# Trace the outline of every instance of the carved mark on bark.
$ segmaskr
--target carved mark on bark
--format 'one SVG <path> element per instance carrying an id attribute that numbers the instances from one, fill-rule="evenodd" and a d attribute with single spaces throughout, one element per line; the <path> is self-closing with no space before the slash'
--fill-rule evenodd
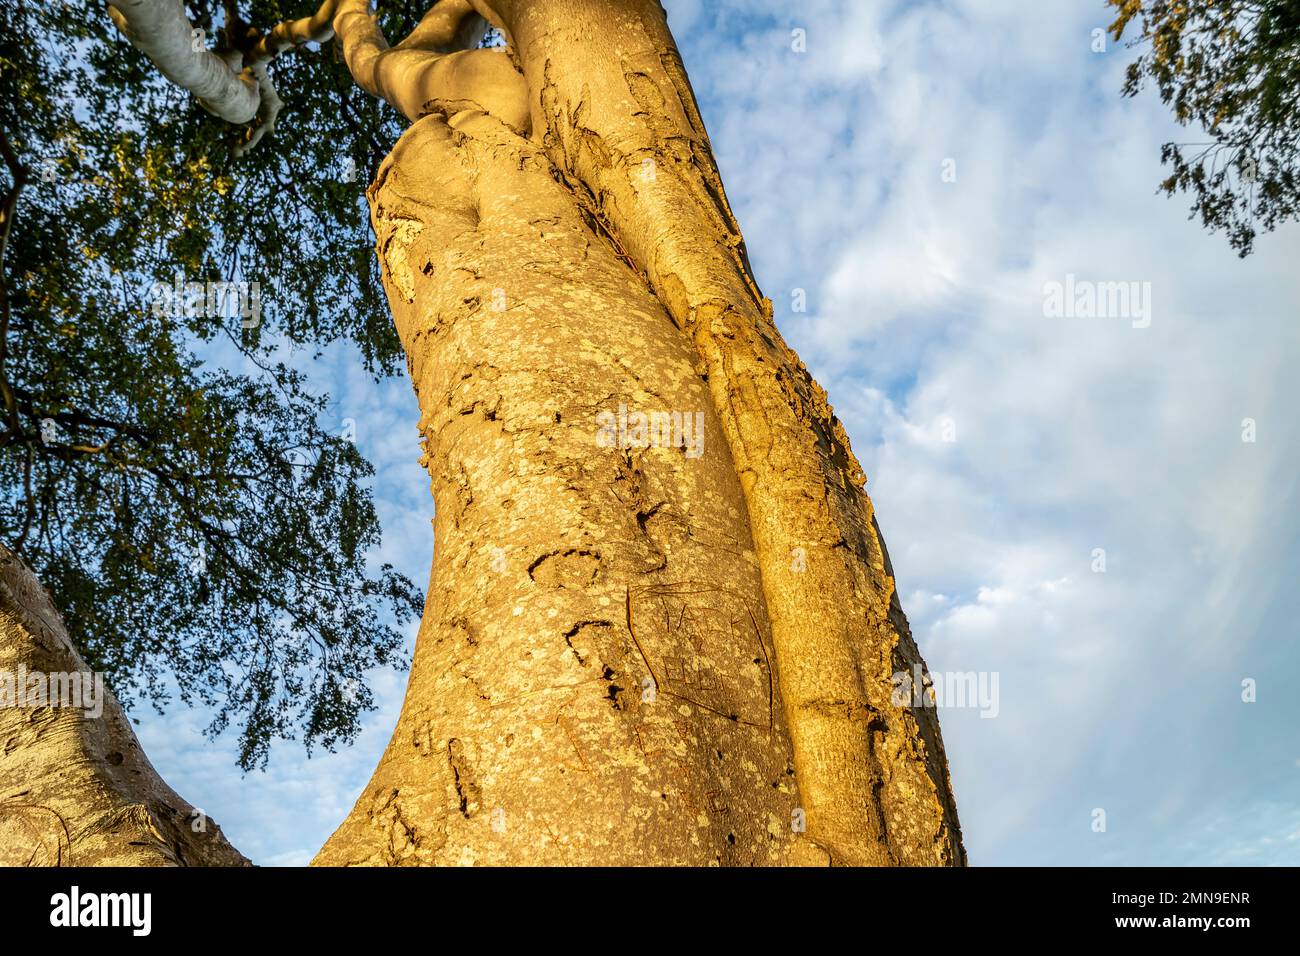
<path id="1" fill-rule="evenodd" d="M 775 679 L 766 642 L 756 617 L 744 598 L 728 590 L 704 583 L 687 582 L 644 586 L 626 589 L 626 619 L 628 634 L 659 692 L 739 725 L 769 732 L 775 727 Z M 765 703 L 757 710 L 751 703 L 756 697 Z"/>

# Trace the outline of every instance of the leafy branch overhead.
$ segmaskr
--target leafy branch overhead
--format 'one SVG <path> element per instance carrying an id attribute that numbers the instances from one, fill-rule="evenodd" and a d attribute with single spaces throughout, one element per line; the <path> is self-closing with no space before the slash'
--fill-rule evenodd
<path id="1" fill-rule="evenodd" d="M 341 427 L 342 414 L 289 365 L 283 348 L 356 348 L 376 376 L 403 369 L 378 280 L 360 188 L 396 124 L 396 113 L 358 92 L 329 50 L 307 50 L 276 65 L 277 80 L 295 88 L 292 135 L 265 136 L 256 150 L 234 157 L 227 126 L 161 77 L 103 16 L 101 4 L 5 4 L 0 10 L 0 124 L 6 163 L 0 381 L 6 408 L 0 431 L 0 535 L 35 568 L 68 622 L 72 639 L 126 703 L 165 705 L 170 692 L 213 708 L 212 732 L 237 727 L 243 767 L 264 765 L 274 739 L 295 737 L 329 746 L 353 738 L 372 699 L 365 677 L 374 666 L 404 666 L 400 626 L 419 612 L 423 595 L 405 576 L 367 561 L 381 534 L 368 483 L 373 471 Z M 229 309 L 158 307 L 178 278 L 187 283 L 257 283 L 261 301 L 256 323 Z M 188 15 L 210 37 L 219 12 L 195 2 Z M 258 109 L 267 128 L 265 88 L 259 85 Z"/>
<path id="2" fill-rule="evenodd" d="M 1133 96 L 1150 80 L 1180 124 L 1200 126 L 1213 138 L 1208 142 L 1166 143 L 1161 158 L 1172 172 L 1160 185 L 1165 193 L 1184 192 L 1193 198 L 1192 212 L 1211 232 L 1224 230 L 1233 248 L 1243 257 L 1252 251 L 1257 233 L 1270 231 L 1300 214 L 1300 174 L 1297 170 L 1297 149 L 1300 145 L 1300 0 L 1107 0 L 1119 13 L 1110 30 L 1116 41 L 1129 32 L 1142 53 L 1128 68 L 1124 93 Z"/>

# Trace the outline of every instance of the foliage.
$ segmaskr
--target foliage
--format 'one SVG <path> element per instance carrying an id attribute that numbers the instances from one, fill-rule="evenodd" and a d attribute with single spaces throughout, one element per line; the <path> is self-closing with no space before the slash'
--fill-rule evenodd
<path id="1" fill-rule="evenodd" d="M 1233 248 L 1243 257 L 1251 253 L 1258 230 L 1269 231 L 1300 213 L 1300 176 L 1296 164 L 1300 133 L 1300 0 L 1107 0 L 1119 13 L 1110 30 L 1117 41 L 1132 26 L 1142 53 L 1129 67 L 1123 93 L 1134 96 L 1150 79 L 1180 124 L 1198 124 L 1213 138 L 1209 143 L 1165 143 L 1161 158 L 1173 171 L 1159 186 L 1167 194 L 1184 191 L 1193 197 L 1192 213 L 1212 232 L 1224 229 Z"/>
<path id="2" fill-rule="evenodd" d="M 288 53 L 271 67 L 285 103 L 277 131 L 237 160 L 230 150 L 242 133 L 204 112 L 117 34 L 99 0 L 40 3 L 0 0 L 0 127 L 8 160 L 0 376 L 5 405 L 0 434 L 0 535 L 35 566 L 91 666 L 104 671 L 124 704 L 168 702 L 168 689 L 214 708 L 211 734 L 238 725 L 242 767 L 264 766 L 273 739 L 297 737 L 329 747 L 352 739 L 373 700 L 364 678 L 373 666 L 402 666 L 400 625 L 418 614 L 423 597 L 405 576 L 366 561 L 381 534 L 368 485 L 372 470 L 352 442 L 320 425 L 326 401 L 285 360 L 285 351 L 346 343 L 376 377 L 401 369 L 400 350 L 382 294 L 361 190 L 400 128 L 396 114 L 355 87 L 330 45 Z M 183 281 L 258 283 L 260 322 L 227 308 L 169 308 L 160 292 Z M 255 0 L 245 18 L 263 26 L 304 12 L 299 4 Z M 223 13 L 202 2 L 190 4 L 193 22 L 214 38 Z"/>

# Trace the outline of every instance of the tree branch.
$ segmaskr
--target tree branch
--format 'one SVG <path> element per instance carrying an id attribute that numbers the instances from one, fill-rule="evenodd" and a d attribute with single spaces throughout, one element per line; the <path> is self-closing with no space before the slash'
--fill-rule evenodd
<path id="1" fill-rule="evenodd" d="M 227 45 L 215 52 L 196 47 L 192 26 L 185 12 L 183 0 L 107 0 L 110 16 L 132 45 L 149 57 L 167 78 L 196 96 L 204 109 L 234 124 L 257 123 L 234 152 L 238 156 L 250 149 L 267 133 L 273 131 L 282 103 L 267 72 L 267 63 L 283 51 L 314 41 L 323 43 L 333 36 L 332 20 L 338 0 L 325 0 L 313 16 L 280 23 L 263 35 L 240 21 L 228 4 Z"/>
<path id="2" fill-rule="evenodd" d="M 182 0 L 107 0 L 110 17 L 133 46 L 147 56 L 168 79 L 192 93 L 206 110 L 230 122 L 240 124 L 254 120 L 262 97 L 257 80 L 250 69 L 235 70 L 229 59 L 197 46 Z"/>
<path id="3" fill-rule="evenodd" d="M 455 110 L 477 109 L 489 113 L 523 133 L 529 126 L 526 83 L 508 59 L 498 52 L 463 48 L 477 43 L 485 29 L 485 23 L 468 0 L 439 0 L 406 39 L 391 49 L 375 17 L 370 13 L 368 0 L 339 0 L 333 28 L 342 44 L 345 62 L 359 86 L 390 103 L 412 122 L 429 112 L 431 103 Z"/>
<path id="4" fill-rule="evenodd" d="M 134 46 L 150 58 L 164 75 L 196 96 L 204 108 L 232 123 L 255 123 L 234 153 L 241 156 L 274 128 L 282 105 L 267 68 L 270 61 L 285 50 L 339 36 L 350 73 L 361 87 L 390 103 L 413 122 L 428 112 L 431 105 L 450 110 L 480 109 L 525 133 L 529 122 L 525 83 L 510 61 L 499 54 L 472 49 L 483 38 L 487 23 L 470 0 L 437 0 L 403 41 L 391 49 L 370 10 L 370 0 L 324 0 L 312 16 L 282 22 L 263 34 L 243 23 L 228 4 L 226 44 L 215 52 L 197 49 L 182 0 L 107 0 L 111 17 Z"/>

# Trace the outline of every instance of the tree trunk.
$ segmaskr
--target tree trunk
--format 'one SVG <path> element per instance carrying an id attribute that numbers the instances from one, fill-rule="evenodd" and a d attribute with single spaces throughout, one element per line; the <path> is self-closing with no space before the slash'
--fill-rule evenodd
<path id="1" fill-rule="evenodd" d="M 899 603 L 888 558 L 864 486 L 866 479 L 824 394 L 778 332 L 748 266 L 740 230 L 730 210 L 699 112 L 662 8 L 656 0 L 548 0 L 492 0 L 493 11 L 513 42 L 529 89 L 533 133 L 565 176 L 583 183 L 607 225 L 676 323 L 694 341 L 746 498 L 765 593 L 799 784 L 812 835 L 839 862 L 859 864 L 943 864 L 965 861 L 936 715 L 894 704 L 892 675 L 922 664 Z"/>
<path id="2" fill-rule="evenodd" d="M 355 80 L 413 120 L 368 191 L 388 299 L 409 360 L 436 505 L 434 567 L 404 706 L 395 735 L 360 800 L 315 860 L 324 864 L 469 863 L 812 863 L 950 865 L 966 863 L 935 711 L 894 701 L 894 676 L 923 666 L 900 605 L 861 469 L 823 391 L 781 336 L 753 277 L 679 53 L 657 0 L 439 0 L 404 41 L 390 48 L 365 0 L 326 0 L 314 16 L 279 25 L 242 58 L 210 110 L 244 115 L 247 84 L 273 51 L 336 34 Z M 185 56 L 179 26 L 171 43 L 134 41 L 197 95 L 214 96 L 207 57 Z M 126 33 L 160 18 L 163 0 L 110 0 Z M 482 16 L 505 33 L 508 53 L 463 49 Z M 276 100 L 263 91 L 258 112 L 273 118 Z"/>
<path id="3" fill-rule="evenodd" d="M 227 842 L 216 823 L 181 799 L 158 775 L 146 757 L 116 699 L 106 690 L 96 696 L 85 664 L 70 641 L 58 612 L 30 569 L 8 549 L 0 545 L 0 866 L 247 866 L 250 862 Z"/>
<path id="4" fill-rule="evenodd" d="M 891 675 L 919 663 L 857 463 L 823 393 L 781 338 L 750 274 L 680 59 L 656 2 L 500 1 L 475 5 L 507 33 L 528 87 L 531 139 L 481 111 L 435 102 L 392 151 L 368 194 L 390 301 L 416 389 L 437 511 L 433 573 L 403 715 L 370 785 L 316 863 L 748 863 L 964 864 L 941 738 L 932 712 L 894 704 Z M 599 423 L 619 409 L 700 414 L 705 442 L 699 459 L 672 448 L 603 448 Z"/>
<path id="5" fill-rule="evenodd" d="M 405 705 L 391 744 L 353 813 L 316 858 L 318 864 L 403 863 L 630 864 L 778 863 L 818 853 L 792 826 L 798 798 L 761 584 L 741 489 L 689 343 L 608 242 L 595 235 L 544 155 L 501 123 L 481 113 L 461 113 L 450 122 L 436 114 L 416 123 L 384 163 L 369 193 L 389 297 L 415 385 L 436 506 L 434 567 Z M 597 415 L 628 410 L 676 412 L 703 426 L 703 447 L 602 447 Z"/>

